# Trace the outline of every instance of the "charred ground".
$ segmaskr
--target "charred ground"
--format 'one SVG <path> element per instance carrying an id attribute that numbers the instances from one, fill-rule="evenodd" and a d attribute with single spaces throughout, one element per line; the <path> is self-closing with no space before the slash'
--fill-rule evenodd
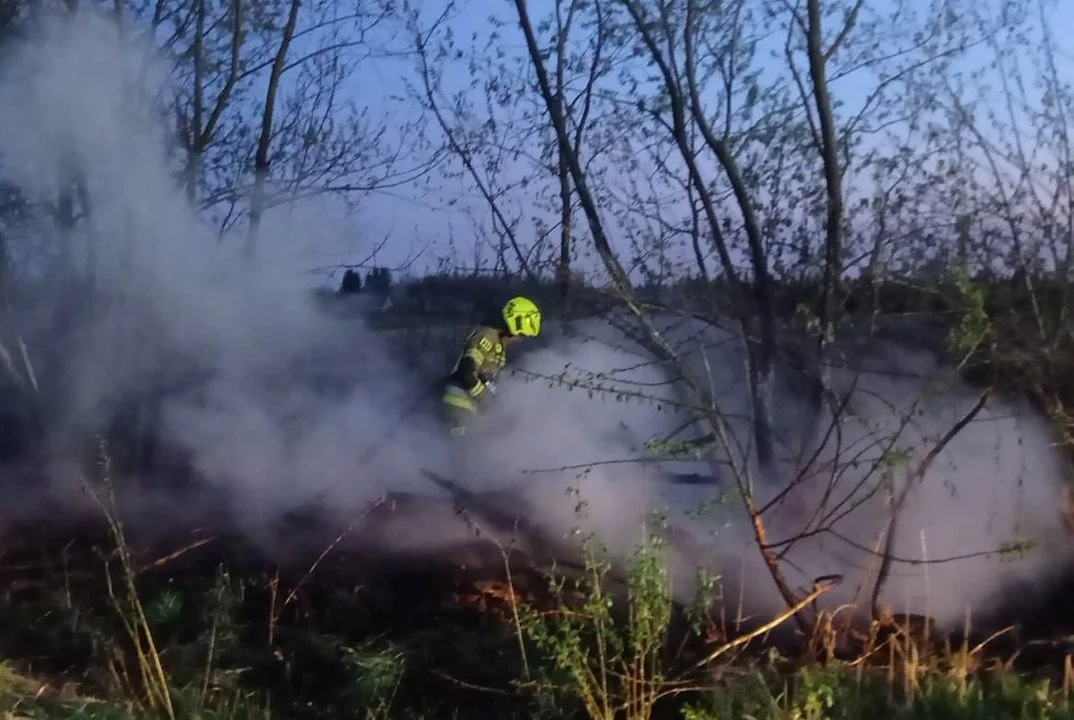
<path id="1" fill-rule="evenodd" d="M 594 566 L 558 539 L 529 526 L 511 492 L 477 493 L 429 481 L 429 493 L 392 492 L 353 507 L 316 507 L 240 525 L 243 499 L 198 476 L 182 453 L 154 436 L 152 423 L 135 424 L 124 410 L 86 443 L 85 458 L 58 484 L 49 457 L 47 414 L 12 385 L 4 439 L 6 496 L 12 498 L 0 529 L 0 653 L 19 673 L 6 689 L 8 705 L 61 713 L 91 697 L 110 698 L 88 705 L 102 713 L 168 714 L 168 704 L 154 693 L 154 667 L 167 675 L 175 715 L 314 717 L 559 717 L 587 715 L 578 680 L 559 659 L 575 640 L 585 645 L 600 639 L 593 602 L 605 596 L 582 581 L 593 578 Z M 750 633 L 770 621 L 729 604 L 704 618 L 675 603 L 655 655 L 662 659 L 664 691 L 656 715 L 678 716 L 686 704 L 715 707 L 714 712 L 761 712 L 738 689 L 776 688 L 789 681 L 789 695 L 760 703 L 775 717 L 774 705 L 807 702 L 819 677 L 833 687 L 844 685 L 843 663 L 876 668 L 876 682 L 913 704 L 926 701 L 929 674 L 975 676 L 993 661 L 1066 686 L 1071 681 L 1067 637 L 1074 629 L 1068 601 L 1074 573 L 1039 589 L 1014 589 L 997 613 L 968 623 L 969 634 L 937 635 L 925 618 L 892 617 L 888 623 L 849 627 L 822 616 L 806 636 L 789 619 L 754 637 Z M 1028 357 L 1016 314 L 1026 309 L 1002 299 L 989 303 L 992 322 L 1010 340 L 975 366 L 976 378 L 1000 378 L 1007 392 L 1029 392 L 1063 432 L 1067 395 L 1065 345 Z M 419 523 L 433 515 L 455 518 L 470 534 L 432 554 L 389 551 L 378 543 L 387 524 Z M 619 565 L 601 575 L 604 589 L 617 599 L 612 614 L 628 628 L 635 617 L 638 578 Z M 592 620 L 550 640 L 544 620 L 572 612 Z M 985 672 L 983 695 L 994 705 L 1003 701 Z M 629 694 L 630 682 L 613 672 L 622 692 Z M 718 660 L 703 662 L 721 647 Z"/>

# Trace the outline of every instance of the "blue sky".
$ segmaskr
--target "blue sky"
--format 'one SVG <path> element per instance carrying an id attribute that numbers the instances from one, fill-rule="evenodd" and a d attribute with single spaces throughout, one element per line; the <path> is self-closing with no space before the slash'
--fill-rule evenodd
<path id="1" fill-rule="evenodd" d="M 399 188 L 370 197 L 363 205 L 357 224 L 361 242 L 349 241 L 332 249 L 322 248 L 308 258 L 313 265 L 353 262 L 363 259 L 371 245 L 387 235 L 390 239 L 376 257 L 379 263 L 391 266 L 400 264 L 422 247 L 429 246 L 422 258 L 415 265 L 416 270 L 427 270 L 438 254 L 446 252 L 446 240 L 452 236 L 464 254 L 473 246 L 472 221 L 465 211 L 467 207 L 482 220 L 488 219 L 488 211 L 471 183 L 464 179 L 456 182 L 437 182 L 441 187 L 431 191 L 424 187 Z M 387 113 L 397 122 L 412 117 L 416 110 L 411 103 L 402 98 L 404 78 L 416 79 L 414 63 L 408 59 L 365 63 L 350 90 L 360 102 Z M 510 53 L 524 52 L 524 41 L 514 16 L 514 3 L 506 0 L 463 0 L 457 4 L 457 11 L 450 24 L 457 37 L 463 40 L 474 34 L 484 37 L 494 29 L 487 19 L 492 12 L 508 23 L 500 32 L 504 48 Z M 1057 34 L 1056 42 L 1063 43 L 1069 37 L 1058 29 L 1074 27 L 1074 0 L 1061 0 L 1049 19 L 1051 27 Z M 868 82 L 866 77 L 842 81 L 832 92 L 849 104 L 860 102 Z M 460 89 L 466 87 L 470 79 L 463 65 L 446 68 L 445 80 Z M 1074 54 L 1070 45 L 1060 48 L 1061 74 L 1074 78 Z M 422 16 L 429 20 L 440 12 L 446 0 L 422 0 Z M 530 12 L 535 21 L 551 12 L 552 2 L 530 1 Z M 970 63 L 982 63 L 986 58 L 984 49 L 969 58 Z M 876 3 L 896 0 L 869 0 Z M 533 237 L 530 230 L 523 237 Z"/>

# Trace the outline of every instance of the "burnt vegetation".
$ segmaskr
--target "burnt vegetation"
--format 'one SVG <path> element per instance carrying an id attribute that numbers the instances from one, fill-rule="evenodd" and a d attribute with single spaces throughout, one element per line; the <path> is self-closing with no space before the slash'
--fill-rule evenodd
<path id="1" fill-rule="evenodd" d="M 728 606 L 682 605 L 645 586 L 644 563 L 606 566 L 599 553 L 573 561 L 553 550 L 557 540 L 525 527 L 525 510 L 507 498 L 498 512 L 496 492 L 482 499 L 457 490 L 453 501 L 394 491 L 343 518 L 320 510 L 295 522 L 280 518 L 255 541 L 237 523 L 243 499 L 225 496 L 184 464 L 183 452 L 119 415 L 87 441 L 85 462 L 63 486 L 83 499 L 33 497 L 49 477 L 47 434 L 27 413 L 7 413 L 5 486 L 16 510 L 4 522 L 0 651 L 7 662 L 3 697 L 12 710 L 59 716 L 293 717 L 599 716 L 570 670 L 594 659 L 616 624 L 660 672 L 627 676 L 635 661 L 608 670 L 607 704 L 629 709 L 630 692 L 651 695 L 652 717 L 678 717 L 706 706 L 733 712 L 765 709 L 775 717 L 809 705 L 814 692 L 830 692 L 840 712 L 893 713 L 938 707 L 970 717 L 987 705 L 991 712 L 1041 712 L 1061 700 L 1071 679 L 1066 638 L 1074 624 L 1067 602 L 1074 575 L 1051 580 L 1045 589 L 1006 598 L 990 616 L 974 618 L 963 631 L 938 631 L 926 618 L 895 614 L 863 625 L 809 612 L 809 634 L 791 630 L 790 617 L 733 620 Z M 994 341 L 963 370 L 973 383 L 1031 396 L 1054 420 L 1058 442 L 1069 433 L 1070 365 L 1064 341 L 1045 346 L 1021 336 L 1038 303 L 1020 302 L 1010 279 L 978 281 Z M 902 338 L 908 314 L 913 340 L 939 353 L 967 310 L 957 287 L 933 283 L 925 290 L 889 288 L 880 299 L 868 283 L 847 284 L 846 322 L 863 317 L 880 323 L 877 334 Z M 383 555 L 377 549 L 384 522 L 425 523 L 432 512 L 462 513 L 473 539 L 433 554 Z M 820 286 L 779 288 L 781 305 L 807 302 Z M 169 496 L 193 508 L 162 526 L 145 518 L 168 512 Z M 123 501 L 149 488 L 161 493 L 157 505 Z M 658 614 L 659 630 L 638 628 L 641 609 Z M 143 415 L 160 399 L 133 398 Z M 1040 696 L 1037 682 L 1052 681 L 1055 695 Z M 519 549 L 533 542 L 549 550 L 544 556 Z M 13 387 L 9 410 L 27 402 Z M 395 320 L 407 327 L 411 313 L 403 309 Z M 973 695 L 959 695 L 958 682 L 974 687 Z M 506 550 L 494 536 L 517 538 Z M 782 318 L 791 337 L 794 312 Z"/>
<path id="2" fill-rule="evenodd" d="M 626 318 L 641 345 L 690 391 L 689 409 L 725 449 L 732 445 L 720 401 L 655 319 L 662 313 L 733 327 L 742 345 L 751 450 L 728 453 L 730 502 L 749 523 L 752 541 L 732 551 L 758 557 L 784 609 L 761 615 L 721 595 L 719 578 L 700 578 L 694 600 L 672 595 L 664 553 L 691 541 L 674 523 L 656 516 L 641 548 L 610 554 L 597 537 L 564 538 L 543 528 L 513 490 L 472 492 L 457 478 L 426 476 L 429 493 L 393 489 L 356 506 L 271 504 L 202 471 L 191 448 L 167 429 L 171 400 L 211 407 L 229 358 L 189 342 L 168 308 L 204 290 L 200 280 L 139 273 L 136 249 L 154 249 L 140 191 L 103 182 L 71 131 L 41 163 L 28 163 L 15 143 L 0 148 L 0 708 L 14 717 L 384 718 L 1074 717 L 1073 569 L 998 593 L 989 612 L 953 629 L 888 604 L 882 589 L 893 565 L 929 565 L 929 558 L 896 558 L 889 547 L 906 494 L 883 484 L 891 517 L 868 552 L 879 568 L 870 591 L 849 614 L 818 604 L 844 578 L 821 575 L 807 588 L 792 583 L 755 475 L 777 496 L 805 482 L 777 465 L 772 385 L 790 367 L 817 419 L 842 411 L 832 374 L 847 347 L 880 339 L 932 353 L 981 395 L 907 470 L 907 487 L 927 476 L 932 459 L 995 396 L 1027 398 L 1048 424 L 1064 461 L 1074 460 L 1074 326 L 1070 271 L 1074 236 L 1067 115 L 1074 103 L 1057 62 L 1047 0 L 923 3 L 912 13 L 869 1 L 556 0 L 539 11 L 519 0 L 480 37 L 459 38 L 454 1 L 434 10 L 391 2 L 327 3 L 182 0 L 90 4 L 0 1 L 0 47 L 6 84 L 31 75 L 17 49 L 40 42 L 41 27 L 97 21 L 167 60 L 174 82 L 124 95 L 167 129 L 169 187 L 210 230 L 191 241 L 235 249 L 253 266 L 279 212 L 326 200 L 375 215 L 378 199 L 405 188 L 430 206 L 467 197 L 465 241 L 449 230 L 388 268 L 377 258 L 404 240 L 364 241 L 352 262 L 329 269 L 331 289 L 301 290 L 324 346 L 285 353 L 279 364 L 239 363 L 239 374 L 299 432 L 309 406 L 290 407 L 291 393 L 318 399 L 344 395 L 379 372 L 380 355 L 417 358 L 397 372 L 415 386 L 441 370 L 416 352 L 443 344 L 449 363 L 457 332 L 510 292 L 537 299 L 551 328 L 598 317 Z M 401 63 L 404 123 L 346 98 L 348 83 L 377 60 Z M 388 551 L 389 532 L 420 533 L 437 520 L 466 530 L 434 550 Z M 998 107 L 979 100 L 989 86 L 969 49 L 984 48 L 1007 80 Z M 1074 526 L 1074 497 L 1065 474 L 1054 489 L 1054 513 Z M 866 95 L 842 105 L 837 80 L 864 75 Z M 97 376 L 75 372 L 93 347 L 113 348 Z M 1039 50 L 1022 68 L 1004 49 L 1027 41 Z M 295 328 L 265 321 L 270 347 Z M 358 478 L 383 469 L 361 461 L 341 472 Z M 769 81 L 758 58 L 768 52 L 782 63 Z M 365 356 L 346 343 L 356 335 L 379 349 Z M 468 88 L 446 75 L 453 64 L 465 65 Z M 27 119 L 0 104 L 5 127 Z M 1051 551 L 1011 545 L 992 555 Z M 1037 76 L 1036 98 L 1014 79 Z M 380 426 L 353 442 L 377 445 Z"/>

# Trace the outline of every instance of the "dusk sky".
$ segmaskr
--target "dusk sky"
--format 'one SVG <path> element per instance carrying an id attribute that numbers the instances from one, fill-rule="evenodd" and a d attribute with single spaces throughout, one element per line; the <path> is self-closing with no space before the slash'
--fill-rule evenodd
<path id="1" fill-rule="evenodd" d="M 432 191 L 424 182 L 372 195 L 363 204 L 359 219 L 349 221 L 338 242 L 317 245 L 307 257 L 311 267 L 362 261 L 374 243 L 387 236 L 389 240 L 375 258 L 379 264 L 398 266 L 423 247 L 426 251 L 411 270 L 419 272 L 430 269 L 438 255 L 444 255 L 448 238 L 453 236 L 461 251 L 469 251 L 474 241 L 473 223 L 467 209 L 482 222 L 487 222 L 490 212 L 468 177 L 454 181 L 434 180 Z M 356 101 L 376 112 L 389 112 L 398 123 L 421 112 L 406 96 L 405 82 L 417 83 L 416 61 L 412 59 L 366 61 L 352 83 Z M 513 2 L 505 0 L 461 0 L 450 26 L 464 48 L 473 32 L 484 38 L 494 29 L 488 18 L 494 14 L 506 23 L 501 32 L 503 49 L 510 55 L 525 53 L 524 39 L 519 28 Z M 1074 78 L 1074 53 L 1064 28 L 1074 28 L 1074 0 L 1059 0 L 1058 9 L 1050 12 L 1049 25 L 1056 32 L 1061 75 Z M 872 80 L 860 74 L 833 85 L 832 94 L 852 106 L 861 102 Z M 463 89 L 470 80 L 464 61 L 444 67 L 445 81 Z M 426 24 L 440 14 L 446 0 L 422 0 L 420 12 Z M 547 0 L 528 3 L 534 23 L 551 14 L 553 3 Z M 978 65 L 988 61 L 987 48 L 972 52 L 965 62 Z M 524 239 L 533 238 L 533 228 L 525 227 L 521 232 Z M 432 135 L 439 138 L 439 131 L 430 117 Z M 406 38 L 401 32 L 393 43 L 405 43 Z M 870 0 L 875 8 L 886 0 Z M 774 40 L 782 47 L 782 35 Z M 782 70 L 773 66 L 774 73 Z"/>

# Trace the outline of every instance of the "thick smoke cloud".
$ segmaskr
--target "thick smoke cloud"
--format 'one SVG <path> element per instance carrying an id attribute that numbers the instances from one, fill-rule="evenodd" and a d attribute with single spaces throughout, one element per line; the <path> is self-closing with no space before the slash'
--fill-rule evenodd
<path id="1" fill-rule="evenodd" d="M 411 362 L 442 371 L 443 349 L 430 342 L 427 358 L 404 357 L 404 343 L 323 311 L 312 300 L 294 249 L 351 232 L 341 215 L 299 208 L 300 222 L 282 212 L 266 223 L 254 264 L 237 257 L 241 238 L 218 239 L 177 189 L 163 124 L 148 111 L 146 86 L 159 91 L 169 82 L 159 66 L 119 40 L 113 25 L 82 13 L 71 20 L 53 19 L 8 57 L 0 93 L 0 156 L 5 176 L 39 201 L 54 197 L 65 171 L 82 175 L 91 201 L 92 216 L 61 237 L 33 225 L 8 229 L 25 276 L 42 270 L 41 248 L 70 249 L 69 263 L 93 277 L 98 291 L 61 332 L 50 313 L 23 317 L 43 375 L 56 458 L 70 457 L 67 442 L 101 429 L 124 405 L 146 397 L 160 398 L 154 426 L 165 441 L 187 452 L 194 469 L 213 491 L 205 505 L 191 495 L 146 497 L 145 525 L 167 526 L 167 512 L 197 516 L 226 498 L 232 518 L 267 546 L 287 542 L 267 530 L 279 513 L 317 499 L 343 520 L 386 491 L 438 493 L 420 472 L 429 468 L 463 481 L 472 490 L 494 490 L 557 543 L 581 522 L 614 549 L 627 550 L 641 538 L 647 511 L 665 506 L 679 533 L 672 558 L 677 592 L 687 596 L 698 564 L 720 570 L 731 602 L 742 593 L 753 611 L 775 610 L 779 604 L 735 499 L 724 500 L 715 518 L 687 515 L 687 508 L 732 484 L 720 462 L 643 462 L 646 443 L 682 426 L 687 437 L 707 431 L 675 407 L 686 399 L 683 389 L 608 322 L 591 320 L 568 332 L 551 324 L 543 346 L 517 358 L 524 373 L 505 379 L 487 418 L 488 434 L 462 451 L 446 443 L 429 413 L 402 414 L 433 378 L 406 368 Z M 900 520 L 895 555 L 934 560 L 987 551 L 1021 537 L 1044 547 L 1017 562 L 984 557 L 938 565 L 897 565 L 891 573 L 886 602 L 957 623 L 967 605 L 981 607 L 1016 581 L 1033 582 L 1066 558 L 1065 529 L 1055 505 L 1063 471 L 1043 421 L 1018 405 L 995 399 L 979 418 L 949 444 L 913 494 Z M 922 377 L 950 374 L 929 355 L 889 343 L 859 354 L 857 367 L 835 373 L 839 387 L 857 383 L 852 419 L 841 421 L 841 444 L 823 447 L 819 464 L 842 469 L 833 496 L 845 496 L 864 478 L 850 502 L 861 506 L 836 523 L 839 531 L 805 538 L 787 554 L 794 583 L 807 586 L 817 574 L 846 574 L 843 601 L 871 571 L 867 552 L 887 516 L 884 492 L 862 501 L 875 482 L 864 466 L 880 452 L 875 436 L 893 431 L 924 388 Z M 735 338 L 723 330 L 661 318 L 671 340 L 687 349 L 690 369 L 721 401 L 740 440 L 749 438 L 743 360 Z M 432 553 L 472 538 L 471 529 L 443 507 L 384 525 L 379 542 L 390 549 Z M 899 446 L 919 459 L 973 401 L 973 392 L 953 380 L 950 389 L 920 407 Z M 775 397 L 778 436 L 788 448 L 827 422 L 808 415 L 803 388 L 784 372 Z M 799 533 L 829 486 L 821 475 L 790 495 L 768 523 L 773 540 Z M 52 283 L 34 306 L 56 310 L 71 305 L 71 291 Z M 718 487 L 687 487 L 667 482 L 675 473 L 716 474 Z M 565 376 L 614 390 L 594 394 L 538 378 Z M 54 492 L 75 498 L 64 463 L 56 463 Z M 757 485 L 762 503 L 779 483 Z M 860 466 L 845 466 L 855 452 Z"/>
<path id="2" fill-rule="evenodd" d="M 1070 531 L 1060 505 L 1067 467 L 1045 420 L 1023 400 L 993 396 L 971 422 L 941 445 L 942 440 L 977 403 L 981 389 L 970 387 L 931 351 L 891 338 L 837 347 L 831 387 L 838 398 L 849 392 L 850 400 L 839 413 L 810 411 L 807 384 L 785 364 L 779 368 L 773 402 L 779 476 L 766 477 L 749 458 L 758 508 L 767 506 L 795 477 L 803 478 L 764 514 L 769 537 L 785 554 L 784 570 L 794 586 L 808 588 L 818 575 L 843 574 L 845 583 L 825 599 L 830 607 L 857 599 L 867 601 L 878 569 L 877 540 L 891 516 L 890 498 L 912 482 L 894 530 L 891 565 L 881 602 L 896 612 L 928 613 L 942 623 L 961 624 L 967 611 L 989 611 L 1008 595 L 1035 591 L 1070 564 Z M 636 513 L 657 498 L 705 550 L 682 566 L 684 573 L 700 563 L 719 568 L 729 597 L 747 597 L 753 609 L 777 610 L 778 602 L 754 544 L 752 529 L 734 495 L 734 477 L 725 455 L 715 451 L 702 469 L 684 462 L 599 466 L 585 475 L 597 524 L 626 542 L 623 532 Z M 641 455 L 641 443 L 680 430 L 679 438 L 699 437 L 712 428 L 675 409 L 673 401 L 689 402 L 689 394 L 611 324 L 595 321 L 582 326 L 587 342 L 574 341 L 561 357 L 541 353 L 530 360 L 542 373 L 598 382 L 667 402 L 619 404 L 605 397 L 604 404 L 555 399 L 555 391 L 512 389 L 512 402 L 562 404 L 579 424 L 552 424 L 549 434 L 565 452 L 553 464 L 568 465 Z M 683 368 L 717 397 L 736 444 L 748 448 L 751 440 L 744 354 L 730 330 L 672 316 L 656 316 L 656 325 L 678 350 Z M 669 485 L 668 477 L 701 471 L 718 478 L 717 488 Z M 715 491 L 731 491 L 702 522 L 686 512 L 713 497 Z M 938 445 L 942 448 L 919 478 L 916 469 Z M 535 436 L 542 417 L 536 414 L 524 436 Z M 691 587 L 685 574 L 677 580 L 684 593 Z"/>
<path id="3" fill-rule="evenodd" d="M 70 295 L 79 291 L 58 280 L 44 286 L 42 303 L 54 313 L 28 332 L 54 385 L 44 389 L 53 400 L 51 426 L 59 439 L 99 430 L 125 403 L 144 397 L 165 397 L 158 423 L 167 440 L 191 452 L 196 471 L 227 486 L 252 517 L 347 480 L 360 458 L 355 438 L 371 435 L 411 380 L 395 371 L 391 358 L 358 322 L 342 325 L 315 305 L 298 256 L 314 237 L 323 243 L 354 230 L 345 224 L 309 223 L 309 208 L 298 209 L 305 236 L 290 234 L 296 224 L 287 212 L 269 212 L 253 264 L 240 258 L 241 237 L 218 239 L 213 228 L 197 217 L 178 188 L 161 122 L 148 111 L 151 94 L 167 91 L 164 77 L 143 71 L 156 65 L 119 38 L 113 24 L 84 12 L 70 19 L 52 18 L 6 57 L 0 116 L 0 150 L 5 176 L 36 201 L 54 200 L 61 179 L 82 178 L 90 203 L 89 217 L 50 245 L 69 253 L 66 262 L 95 285 L 92 307 Z M 11 229 L 12 244 L 18 248 L 37 247 L 41 228 L 31 226 Z M 406 454 L 386 454 L 382 461 L 405 465 Z M 21 269 L 39 266 L 47 258 L 27 257 Z M 385 468 L 366 467 L 362 474 L 373 479 Z M 71 327 L 57 333 L 57 318 Z"/>

